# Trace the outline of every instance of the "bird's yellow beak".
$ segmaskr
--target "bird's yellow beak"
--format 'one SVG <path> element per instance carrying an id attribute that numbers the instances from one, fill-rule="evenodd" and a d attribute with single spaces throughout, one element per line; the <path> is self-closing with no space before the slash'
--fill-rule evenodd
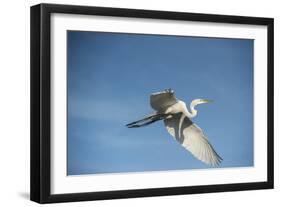
<path id="1" fill-rule="evenodd" d="M 202 99 L 202 103 L 212 103 L 214 101 L 212 100 L 206 99 Z"/>

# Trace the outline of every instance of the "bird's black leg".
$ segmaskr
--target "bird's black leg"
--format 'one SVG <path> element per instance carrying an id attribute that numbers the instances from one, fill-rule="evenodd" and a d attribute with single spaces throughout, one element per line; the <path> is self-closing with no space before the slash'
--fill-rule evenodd
<path id="1" fill-rule="evenodd" d="M 149 118 L 150 119 L 146 119 L 144 120 L 149 120 L 146 122 L 145 123 L 143 118 L 143 120 L 140 121 L 142 122 L 134 122 L 127 125 L 128 128 L 135 128 L 139 127 L 146 126 L 160 120 L 164 119 L 168 116 L 170 115 L 168 114 L 159 114 L 155 115 Z M 144 123 L 142 123 L 143 121 Z M 140 124 L 137 124 L 138 123 Z"/>
<path id="2" fill-rule="evenodd" d="M 153 123 L 160 120 L 161 119 L 155 119 L 151 120 L 147 122 L 140 124 L 136 124 L 128 126 L 128 128 L 135 128 L 145 126 Z"/>
<path id="3" fill-rule="evenodd" d="M 129 127 L 131 125 L 132 125 L 146 121 L 151 119 L 156 116 L 158 115 L 156 114 L 152 114 L 154 115 L 150 115 L 140 120 L 135 121 L 125 125 Z"/>

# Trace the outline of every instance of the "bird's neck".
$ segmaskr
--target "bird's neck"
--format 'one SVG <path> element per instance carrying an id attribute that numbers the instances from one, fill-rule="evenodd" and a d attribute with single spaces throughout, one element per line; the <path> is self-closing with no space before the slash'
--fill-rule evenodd
<path id="1" fill-rule="evenodd" d="M 197 114 L 197 110 L 194 109 L 195 105 L 191 103 L 190 106 L 190 112 L 187 108 L 185 104 L 185 106 L 183 112 L 185 115 L 186 116 L 189 118 L 194 118 Z"/>

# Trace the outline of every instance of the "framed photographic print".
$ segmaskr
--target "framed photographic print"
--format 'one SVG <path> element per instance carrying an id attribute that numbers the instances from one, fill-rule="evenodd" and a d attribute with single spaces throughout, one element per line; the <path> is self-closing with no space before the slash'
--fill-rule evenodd
<path id="1" fill-rule="evenodd" d="M 31 7 L 31 200 L 41 203 L 93 200 L 185 194 L 261 189 L 273 189 L 273 19 L 269 18 L 143 10 L 46 4 L 42 4 Z"/>

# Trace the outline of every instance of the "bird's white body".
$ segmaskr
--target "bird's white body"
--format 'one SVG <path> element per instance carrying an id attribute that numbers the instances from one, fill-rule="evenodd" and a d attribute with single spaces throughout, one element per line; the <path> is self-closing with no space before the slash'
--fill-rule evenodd
<path id="1" fill-rule="evenodd" d="M 217 166 L 221 162 L 222 158 L 218 155 L 206 137 L 201 129 L 190 120 L 197 115 L 197 110 L 195 110 L 195 105 L 211 102 L 211 101 L 204 99 L 196 99 L 191 102 L 190 107 L 190 112 L 187 108 L 186 104 L 182 101 L 175 98 L 174 93 L 171 89 L 151 94 L 150 101 L 151 107 L 157 111 L 156 114 L 151 115 L 141 120 L 126 125 L 130 128 L 145 126 L 159 120 L 163 119 L 167 130 L 184 148 L 188 150 L 198 159 L 205 163 L 213 166 Z"/>
<path id="2" fill-rule="evenodd" d="M 176 103 L 169 107 L 165 110 L 165 114 L 175 114 L 185 111 L 187 111 L 187 109 L 186 105 L 183 101 L 179 100 L 178 99 L 177 103 Z"/>

